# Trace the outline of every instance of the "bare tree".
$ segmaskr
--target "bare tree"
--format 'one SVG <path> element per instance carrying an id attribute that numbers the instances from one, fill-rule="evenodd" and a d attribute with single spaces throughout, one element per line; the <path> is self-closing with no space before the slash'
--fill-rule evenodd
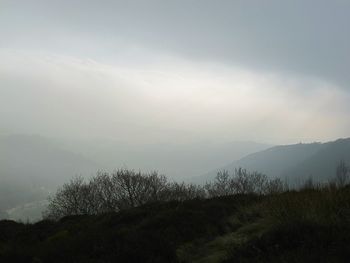
<path id="1" fill-rule="evenodd" d="M 76 177 L 56 191 L 56 194 L 49 199 L 49 204 L 45 216 L 56 219 L 67 215 L 92 214 L 96 214 L 121 210 L 142 205 L 143 204 L 168 199 L 171 195 L 175 199 L 180 199 L 180 192 L 182 199 L 194 194 L 195 190 L 193 187 L 189 188 L 185 187 L 183 193 L 180 191 L 171 186 L 167 181 L 166 177 L 155 172 L 148 174 L 144 174 L 130 170 L 122 169 L 124 170 L 117 170 L 111 174 L 98 172 L 96 176 L 90 179 L 89 182 L 85 182 L 82 177 Z M 169 195 L 169 191 L 175 192 Z M 174 193 L 177 191 L 176 196 Z"/>
<path id="2" fill-rule="evenodd" d="M 344 160 L 341 160 L 338 164 L 336 168 L 336 176 L 335 180 L 338 187 L 342 187 L 345 186 L 348 180 L 349 173 L 349 169 Z"/>
<path id="3" fill-rule="evenodd" d="M 111 177 L 108 173 L 104 172 L 98 172 L 97 175 L 90 180 L 91 188 L 93 191 L 96 202 L 97 203 L 96 208 L 99 212 L 104 213 L 102 212 L 119 211 L 119 205 L 118 201 L 119 197 L 119 192 Z"/>
<path id="4" fill-rule="evenodd" d="M 263 193 L 268 194 L 276 194 L 281 193 L 287 189 L 286 185 L 284 184 L 280 178 L 276 178 L 276 179 L 269 180 L 266 185 L 265 192 Z"/>
<path id="5" fill-rule="evenodd" d="M 316 185 L 314 181 L 312 176 L 310 175 L 305 181 L 304 179 L 304 183 L 303 181 L 300 187 L 301 190 L 312 190 L 316 188 Z"/>
<path id="6" fill-rule="evenodd" d="M 186 184 L 183 182 L 181 183 L 173 182 L 168 185 L 167 192 L 167 198 L 163 199 L 168 201 L 173 200 L 182 201 L 194 199 L 199 198 L 205 198 L 206 194 L 204 188 L 200 186 L 192 184 Z"/>
<path id="7" fill-rule="evenodd" d="M 236 193 L 240 194 L 253 193 L 253 185 L 252 185 L 250 176 L 251 176 L 245 169 L 239 168 L 235 170 L 232 181 L 232 185 L 235 192 Z"/>
<path id="8" fill-rule="evenodd" d="M 272 181 L 268 179 L 266 175 L 256 172 L 249 172 L 245 169 L 241 168 L 237 168 L 231 175 L 226 171 L 222 171 L 218 173 L 213 182 L 206 183 L 204 187 L 207 193 L 207 197 L 222 196 L 236 194 L 257 194 L 261 195 L 272 191 L 272 188 L 281 188 L 278 181 Z"/>
<path id="9" fill-rule="evenodd" d="M 173 200 L 182 201 L 191 199 L 230 195 L 235 194 L 257 194 L 262 195 L 282 191 L 283 186 L 280 180 L 269 180 L 266 175 L 255 172 L 251 173 L 244 169 L 238 168 L 231 174 L 226 171 L 222 171 L 218 173 L 213 182 L 207 183 L 204 187 L 199 185 L 174 182 L 169 182 L 164 175 L 160 175 L 156 172 L 148 173 L 135 172 L 134 170 L 121 169 L 115 171 L 111 174 L 104 172 L 98 172 L 96 176 L 92 177 L 89 181 L 85 182 L 82 177 L 73 178 L 69 183 L 65 184 L 49 199 L 49 204 L 45 216 L 50 218 L 57 219 L 69 215 L 96 214 L 123 210 L 149 203 L 161 201 L 168 201 Z"/>
<path id="10" fill-rule="evenodd" d="M 232 178 L 228 171 L 227 170 L 223 170 L 218 172 L 213 182 L 206 183 L 205 188 L 207 192 L 209 197 L 220 196 L 222 196 L 234 194 L 234 191 L 232 182 Z"/>
<path id="11" fill-rule="evenodd" d="M 92 211 L 88 209 L 90 208 L 87 204 L 86 198 L 89 191 L 86 186 L 82 177 L 74 177 L 70 182 L 63 185 L 62 188 L 58 189 L 54 197 L 49 198 L 49 204 L 46 212 L 46 216 L 50 218 L 59 218 L 63 216 L 70 215 L 75 215 L 91 213 Z"/>
<path id="12" fill-rule="evenodd" d="M 256 172 L 249 173 L 251 172 L 249 172 L 245 169 L 240 168 L 236 169 L 233 175 L 232 182 L 232 189 L 233 187 L 235 193 L 242 194 L 253 194 L 251 193 L 260 194 L 264 194 L 266 191 L 267 186 L 268 182 L 268 179 L 266 175 Z"/>

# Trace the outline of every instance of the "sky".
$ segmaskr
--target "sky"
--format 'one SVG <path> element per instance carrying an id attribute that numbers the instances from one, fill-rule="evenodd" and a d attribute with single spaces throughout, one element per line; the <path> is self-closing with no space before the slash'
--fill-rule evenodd
<path id="1" fill-rule="evenodd" d="M 192 143 L 198 141 L 216 141 L 221 143 L 246 140 L 275 144 L 322 141 L 350 136 L 350 75 L 348 71 L 350 67 L 350 1 L 332 0 L 259 1 L 159 0 L 136 1 L 42 0 L 0 0 L 0 133 L 22 133 L 65 138 L 110 139 L 133 143 Z"/>

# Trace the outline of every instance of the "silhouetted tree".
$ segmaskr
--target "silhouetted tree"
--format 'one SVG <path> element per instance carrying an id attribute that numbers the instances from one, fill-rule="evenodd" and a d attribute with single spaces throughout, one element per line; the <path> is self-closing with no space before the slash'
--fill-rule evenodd
<path id="1" fill-rule="evenodd" d="M 122 169 L 115 171 L 111 174 L 104 172 L 98 172 L 97 175 L 86 181 L 81 177 L 77 177 L 57 190 L 56 194 L 49 199 L 49 204 L 44 216 L 48 218 L 56 219 L 70 215 L 99 214 L 127 209 L 149 203 L 161 201 L 172 201 L 170 200 L 182 201 L 201 198 L 207 198 L 237 194 L 256 194 L 261 195 L 281 192 L 283 188 L 283 184 L 279 179 L 269 180 L 266 175 L 256 172 L 248 172 L 246 169 L 238 168 L 231 174 L 227 171 L 222 171 L 218 173 L 213 182 L 207 183 L 203 186 L 192 184 L 173 182 L 169 182 L 164 175 L 160 175 L 156 172 L 148 173 L 135 172 L 134 170 Z"/>
<path id="2" fill-rule="evenodd" d="M 85 182 L 82 177 L 77 177 L 57 190 L 56 194 L 49 199 L 49 204 L 44 216 L 50 218 L 55 219 L 70 215 L 97 214 L 127 209 L 152 202 L 176 200 L 181 201 L 198 198 L 205 198 L 206 194 L 203 187 L 191 184 L 179 183 L 175 182 L 169 183 L 164 175 L 159 175 L 157 172 L 147 173 L 136 172 L 132 170 L 122 169 L 116 171 L 111 174 L 103 172 L 98 172 L 96 176 Z"/>
<path id="3" fill-rule="evenodd" d="M 168 185 L 167 192 L 167 197 L 162 200 L 164 200 L 168 201 L 173 200 L 182 201 L 200 198 L 206 198 L 206 193 L 202 186 L 191 184 L 185 184 L 184 182 L 180 183 L 176 182 L 173 182 Z"/>
<path id="4" fill-rule="evenodd" d="M 205 188 L 207 192 L 209 197 L 230 195 L 235 193 L 234 190 L 231 176 L 227 170 L 223 170 L 218 172 L 213 182 L 206 183 Z"/>
<path id="5" fill-rule="evenodd" d="M 260 195 L 273 193 L 277 193 L 283 191 L 284 187 L 283 183 L 280 179 L 276 179 L 270 180 L 266 175 L 256 172 L 249 172 L 245 169 L 241 168 L 237 168 L 231 175 L 228 171 L 219 171 L 213 182 L 206 183 L 204 187 L 207 192 L 207 197 L 222 196 L 237 194 L 256 194 Z"/>
<path id="6" fill-rule="evenodd" d="M 50 218 L 58 218 L 62 217 L 66 215 L 70 215 L 89 214 L 95 212 L 91 210 L 88 204 L 90 202 L 90 198 L 87 196 L 90 192 L 82 177 L 75 177 L 70 182 L 63 185 L 62 188 L 59 188 L 54 196 L 49 198 L 49 204 L 46 212 L 46 216 Z"/>
<path id="7" fill-rule="evenodd" d="M 345 186 L 348 180 L 349 169 L 344 160 L 340 160 L 336 168 L 336 176 L 335 180 L 338 187 L 342 187 Z"/>
<path id="8" fill-rule="evenodd" d="M 286 184 L 282 182 L 283 181 L 279 178 L 274 178 L 276 179 L 268 180 L 268 181 L 266 185 L 265 192 L 265 194 L 275 194 L 282 193 L 282 192 L 287 190 L 288 188 Z"/>

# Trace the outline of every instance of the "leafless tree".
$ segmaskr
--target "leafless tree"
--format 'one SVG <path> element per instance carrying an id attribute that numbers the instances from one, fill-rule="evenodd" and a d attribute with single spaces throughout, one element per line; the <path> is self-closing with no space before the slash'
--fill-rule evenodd
<path id="1" fill-rule="evenodd" d="M 135 172 L 134 170 L 122 169 L 115 171 L 111 174 L 104 172 L 99 172 L 87 182 L 81 177 L 77 177 L 73 179 L 68 183 L 63 185 L 50 200 L 45 216 L 50 218 L 57 219 L 69 215 L 96 214 L 123 210 L 153 202 L 174 200 L 181 201 L 199 198 L 205 198 L 219 196 L 225 196 L 235 194 L 266 194 L 279 192 L 283 187 L 280 180 L 269 180 L 265 175 L 255 172 L 251 173 L 244 169 L 238 168 L 231 174 L 226 171 L 219 172 L 214 181 L 203 186 L 192 184 L 173 182 L 169 182 L 165 176 L 161 175 L 156 172 L 148 173 Z"/>
<path id="2" fill-rule="evenodd" d="M 235 192 L 235 193 L 242 194 L 253 194 L 251 193 L 260 194 L 264 194 L 266 191 L 267 186 L 268 182 L 268 179 L 266 175 L 256 172 L 249 172 L 245 169 L 240 168 L 236 169 L 233 175 L 232 182 L 233 188 Z"/>
<path id="3" fill-rule="evenodd" d="M 49 204 L 45 217 L 58 218 L 68 215 L 91 214 L 95 214 L 121 210 L 142 205 L 142 204 L 169 199 L 172 195 L 174 199 L 179 199 L 193 195 L 194 188 L 185 187 L 183 192 L 179 191 L 180 187 L 175 187 L 171 188 L 171 184 L 168 183 L 166 177 L 155 172 L 147 174 L 131 170 L 124 169 L 117 170 L 111 174 L 102 172 L 98 172 L 96 176 L 91 178 L 88 182 L 85 182 L 82 177 L 76 177 L 56 191 L 56 194 L 49 199 Z M 169 195 L 169 191 L 174 191 Z"/>
<path id="4" fill-rule="evenodd" d="M 59 218 L 66 215 L 75 215 L 92 213 L 91 208 L 88 204 L 89 199 L 87 196 L 89 192 L 85 183 L 82 177 L 75 177 L 70 182 L 63 185 L 62 188 L 58 189 L 55 195 L 49 199 L 49 203 L 48 208 L 46 212 L 46 216 L 52 218 Z"/>
<path id="5" fill-rule="evenodd" d="M 204 187 L 207 193 L 207 197 L 222 196 L 236 194 L 256 194 L 261 195 L 280 192 L 284 190 L 284 185 L 280 179 L 269 179 L 266 175 L 256 172 L 248 172 L 246 169 L 240 168 L 234 170 L 233 174 L 229 174 L 228 171 L 222 171 L 218 173 L 213 182 L 206 183 Z"/>
<path id="6" fill-rule="evenodd" d="M 335 180 L 338 187 L 342 187 L 345 186 L 348 181 L 349 173 L 349 168 L 346 164 L 344 160 L 341 160 L 338 164 L 336 168 L 336 176 Z"/>
<path id="7" fill-rule="evenodd" d="M 164 199 L 168 201 L 173 200 L 182 201 L 194 199 L 199 198 L 205 198 L 206 194 L 203 188 L 203 187 L 197 185 L 191 184 L 185 184 L 184 182 L 180 183 L 176 182 L 173 182 L 168 185 L 167 192 L 167 197 Z"/>
<path id="8" fill-rule="evenodd" d="M 275 194 L 282 193 L 282 192 L 287 190 L 287 188 L 286 184 L 284 184 L 280 178 L 276 178 L 274 179 L 268 180 L 267 184 L 266 185 L 265 192 L 263 193 L 268 194 Z"/>
<path id="9" fill-rule="evenodd" d="M 227 170 L 223 170 L 218 172 L 213 182 L 207 182 L 204 186 L 207 192 L 209 197 L 220 196 L 224 196 L 234 194 L 234 186 L 232 182 L 232 178 L 228 171 Z"/>

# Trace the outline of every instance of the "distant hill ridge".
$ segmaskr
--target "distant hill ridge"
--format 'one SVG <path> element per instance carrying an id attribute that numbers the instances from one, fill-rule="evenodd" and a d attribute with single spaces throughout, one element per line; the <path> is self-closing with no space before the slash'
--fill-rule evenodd
<path id="1" fill-rule="evenodd" d="M 40 136 L 18 135 L 4 135 L 0 137 L 0 218 L 6 217 L 5 211 L 37 202 L 41 202 L 47 199 L 48 192 L 56 189 L 56 187 L 64 183 L 77 174 L 93 174 L 98 168 L 97 164 L 81 155 L 60 148 L 58 144 Z"/>
<path id="2" fill-rule="evenodd" d="M 10 135 L 6 136 L 0 136 L 0 171 L 3 179 L 7 177 L 11 182 L 18 181 L 29 181 L 34 184 L 39 180 L 41 185 L 52 184 L 59 185 L 75 175 L 94 172 L 98 169 L 98 165 L 84 156 L 61 148 L 58 143 L 41 136 L 33 135 Z"/>
<path id="3" fill-rule="evenodd" d="M 199 182 L 209 181 L 216 175 L 217 171 L 222 170 L 232 171 L 236 168 L 241 167 L 251 171 L 258 171 L 272 177 L 279 177 L 291 182 L 299 181 L 311 177 L 316 180 L 325 181 L 334 175 L 337 164 L 341 159 L 350 165 L 350 138 L 346 138 L 324 143 L 310 143 L 306 144 L 302 143 L 290 145 L 285 145 L 275 146 L 259 152 L 248 155 L 223 167 L 217 169 L 202 176 L 195 178 L 194 181 Z"/>

